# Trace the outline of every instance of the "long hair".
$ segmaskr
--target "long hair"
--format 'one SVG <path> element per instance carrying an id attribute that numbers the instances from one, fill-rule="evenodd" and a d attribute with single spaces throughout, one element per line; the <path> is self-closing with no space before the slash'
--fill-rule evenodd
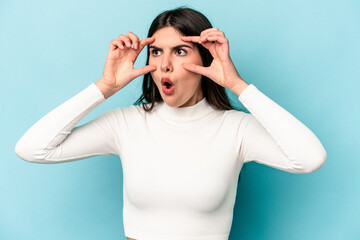
<path id="1" fill-rule="evenodd" d="M 153 21 L 148 32 L 147 37 L 152 37 L 155 32 L 160 29 L 169 26 L 173 27 L 186 36 L 199 36 L 204 29 L 212 28 L 210 21 L 201 13 L 193 9 L 184 7 L 178 7 L 178 8 L 167 10 L 159 14 Z M 239 110 L 232 106 L 226 93 L 225 88 L 221 86 L 205 76 L 202 76 L 201 81 L 201 86 L 204 97 L 208 103 L 216 109 L 223 110 L 230 110 L 234 109 Z M 163 102 L 163 100 L 158 89 L 151 76 L 150 72 L 144 75 L 142 87 L 142 94 L 133 105 L 138 105 L 142 104 L 143 109 L 147 112 L 151 112 L 156 102 Z M 213 58 L 209 51 L 200 44 L 194 43 L 199 50 L 204 67 L 209 67 L 213 59 Z M 149 65 L 149 50 L 147 45 L 147 58 L 146 65 Z"/>

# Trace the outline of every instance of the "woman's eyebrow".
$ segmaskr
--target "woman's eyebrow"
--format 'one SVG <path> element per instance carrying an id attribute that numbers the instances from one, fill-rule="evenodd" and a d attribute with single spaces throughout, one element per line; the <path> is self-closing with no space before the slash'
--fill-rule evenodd
<path id="1" fill-rule="evenodd" d="M 193 48 L 189 45 L 184 44 L 180 44 L 180 45 L 175 46 L 170 49 L 173 50 L 178 49 L 182 47 L 187 47 L 191 49 Z M 157 47 L 154 45 L 149 45 L 149 49 L 152 48 L 160 50 L 162 50 L 162 48 Z"/>

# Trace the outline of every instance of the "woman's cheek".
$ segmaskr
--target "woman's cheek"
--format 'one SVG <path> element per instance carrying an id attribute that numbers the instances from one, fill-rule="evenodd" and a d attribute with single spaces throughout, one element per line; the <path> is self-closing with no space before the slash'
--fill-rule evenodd
<path id="1" fill-rule="evenodd" d="M 155 84 L 157 83 L 157 76 L 156 78 L 157 74 L 153 72 L 150 72 L 150 74 Z"/>
<path id="2" fill-rule="evenodd" d="M 157 66 L 155 62 L 150 60 L 149 61 L 148 65 L 153 65 Z"/>
<path id="3" fill-rule="evenodd" d="M 159 68 L 156 62 L 157 61 L 152 60 L 152 58 L 150 58 L 149 61 L 148 65 L 153 65 L 157 66 L 157 68 L 154 72 L 150 72 L 151 78 L 152 76 L 153 80 L 156 75 L 153 73 L 156 72 L 160 69 Z"/>
<path id="4" fill-rule="evenodd" d="M 179 61 L 178 64 L 179 68 L 182 73 L 187 75 L 192 73 L 191 72 L 191 71 L 188 70 L 183 67 L 183 64 L 186 63 L 192 63 L 191 61 L 187 60 L 184 59 L 184 60 Z"/>

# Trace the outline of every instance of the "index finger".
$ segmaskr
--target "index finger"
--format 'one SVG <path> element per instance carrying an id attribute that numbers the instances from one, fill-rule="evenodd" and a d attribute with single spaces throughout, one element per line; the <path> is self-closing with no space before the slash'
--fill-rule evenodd
<path id="1" fill-rule="evenodd" d="M 215 28 L 209 28 L 203 31 L 202 31 L 200 35 L 204 35 L 206 33 L 210 31 L 218 31 L 219 30 L 218 27 L 213 27 Z"/>
<path id="2" fill-rule="evenodd" d="M 181 39 L 185 41 L 190 41 L 200 43 L 200 36 L 181 36 Z"/>
<path id="3" fill-rule="evenodd" d="M 209 28 L 202 31 L 200 35 L 201 36 L 181 36 L 181 40 L 182 39 L 185 41 L 191 41 L 199 43 L 201 43 L 200 41 L 200 37 L 207 33 L 208 32 L 213 31 L 217 31 L 219 30 L 218 27 L 212 27 L 214 28 Z"/>
<path id="4" fill-rule="evenodd" d="M 148 38 L 142 39 L 139 44 L 139 49 L 140 51 L 147 45 L 155 41 L 155 38 L 154 37 L 150 37 Z"/>

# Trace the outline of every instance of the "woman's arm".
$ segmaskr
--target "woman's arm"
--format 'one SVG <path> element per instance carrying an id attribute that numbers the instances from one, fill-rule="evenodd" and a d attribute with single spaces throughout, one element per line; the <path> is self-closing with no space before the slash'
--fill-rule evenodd
<path id="1" fill-rule="evenodd" d="M 252 84 L 251 84 L 243 90 L 238 98 L 241 103 L 252 113 L 247 115 L 241 128 L 243 138 L 240 149 L 240 157 L 244 163 L 253 161 L 288 172 L 295 173 L 311 173 L 319 169 L 326 162 L 327 154 L 322 144 L 312 131 L 291 114 L 260 91 Z"/>
<path id="2" fill-rule="evenodd" d="M 41 163 L 53 163 L 71 161 L 97 155 L 119 154 L 119 149 L 121 146 L 119 134 L 124 134 L 124 129 L 119 130 L 120 123 L 125 124 L 122 120 L 124 116 L 122 109 L 118 108 L 102 115 L 90 122 L 79 127 L 75 127 L 77 123 L 96 107 L 118 91 L 122 89 L 134 79 L 139 76 L 155 70 L 156 66 L 149 65 L 136 69 L 133 68 L 133 64 L 136 60 L 138 55 L 143 49 L 147 45 L 154 42 L 155 38 L 146 38 L 140 41 L 138 37 L 132 32 L 128 32 L 127 35 L 120 34 L 118 39 L 111 41 L 105 63 L 103 74 L 100 80 L 90 85 L 85 89 L 67 101 L 50 112 L 33 125 L 16 144 L 15 151 L 18 156 L 27 161 Z"/>
<path id="3" fill-rule="evenodd" d="M 120 108 L 110 111 L 79 127 L 75 127 L 77 123 L 95 108 L 105 101 L 104 95 L 96 85 L 93 83 L 86 88 L 47 114 L 34 124 L 20 139 L 17 143 L 15 149 L 16 154 L 22 159 L 30 162 L 43 163 L 55 163 L 71 161 L 97 155 L 119 154 L 119 140 L 118 136 L 119 132 L 117 121 L 118 117 L 122 113 Z"/>
<path id="4" fill-rule="evenodd" d="M 276 103 L 266 96 L 253 85 L 249 85 L 241 78 L 230 57 L 229 50 L 229 42 L 224 33 L 216 27 L 202 31 L 200 36 L 183 36 L 181 40 L 195 42 L 201 44 L 209 51 L 214 58 L 210 66 L 206 67 L 190 63 L 183 64 L 183 67 L 188 70 L 206 76 L 218 84 L 229 89 L 238 95 L 240 100 L 243 104 L 251 113 L 246 118 L 241 128 L 243 138 L 240 155 L 244 162 L 255 161 L 275 168 L 294 173 L 310 173 L 320 168 L 326 160 L 326 152 L 319 140 L 313 132 L 292 115 Z"/>

